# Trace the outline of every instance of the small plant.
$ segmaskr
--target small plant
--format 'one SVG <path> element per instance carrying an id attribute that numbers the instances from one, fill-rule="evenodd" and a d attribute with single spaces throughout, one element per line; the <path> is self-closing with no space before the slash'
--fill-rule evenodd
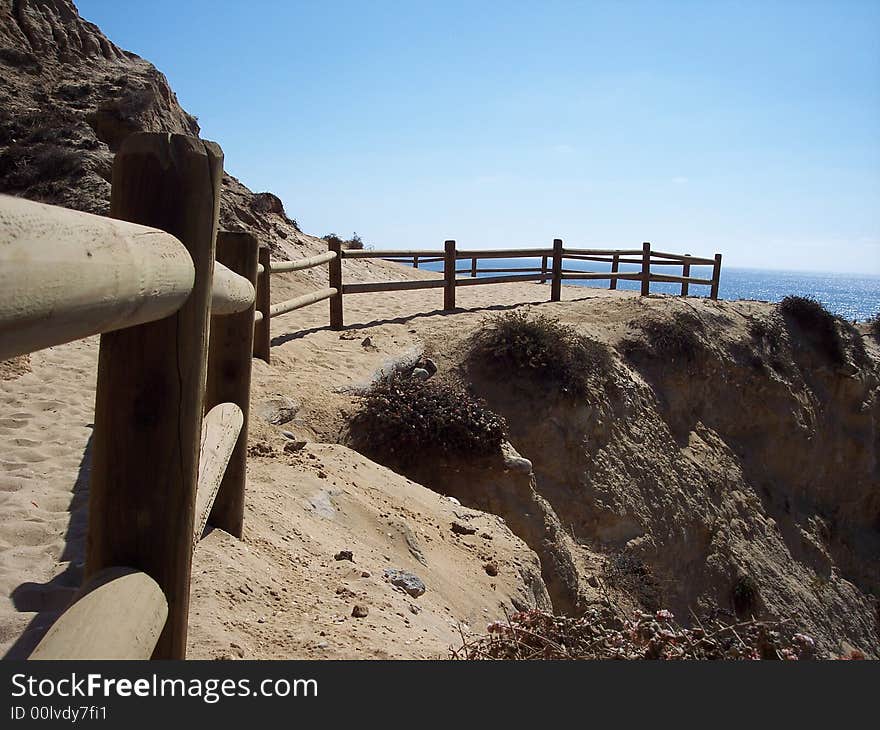
<path id="1" fill-rule="evenodd" d="M 880 312 L 871 317 L 868 321 L 868 332 L 872 335 L 874 339 L 880 342 Z"/>
<path id="2" fill-rule="evenodd" d="M 469 359 L 473 364 L 497 369 L 501 374 L 524 376 L 541 383 L 558 387 L 562 391 L 582 395 L 588 391 L 591 377 L 602 377 L 611 370 L 612 362 L 609 349 L 601 343 L 579 333 L 572 327 L 545 316 L 531 317 L 520 310 L 493 317 L 487 326 L 471 337 Z"/>
<path id="3" fill-rule="evenodd" d="M 603 567 L 603 578 L 609 586 L 626 591 L 636 598 L 644 609 L 651 611 L 656 611 L 662 606 L 663 600 L 662 584 L 643 560 L 629 553 L 621 551 L 610 556 L 606 561 Z"/>
<path id="4" fill-rule="evenodd" d="M 644 335 L 644 339 L 628 339 L 623 344 L 623 352 L 632 359 L 658 360 L 668 363 L 683 364 L 689 369 L 706 357 L 706 346 L 700 335 L 705 330 L 702 323 L 695 315 L 685 312 L 678 312 L 670 319 L 646 319 L 636 323 Z"/>
<path id="5" fill-rule="evenodd" d="M 459 384 L 436 379 L 426 381 L 413 377 L 409 368 L 394 371 L 375 380 L 363 394 L 359 409 L 350 420 L 350 433 L 354 446 L 368 455 L 403 463 L 427 454 L 438 456 L 480 456 L 498 453 L 506 431 L 504 419 L 488 409 L 484 403 Z"/>
<path id="6" fill-rule="evenodd" d="M 825 309 L 821 303 L 811 298 L 791 295 L 784 298 L 777 306 L 788 323 L 794 325 L 803 337 L 817 349 L 824 353 L 829 360 L 836 365 L 842 365 L 846 360 L 845 346 L 838 327 L 837 318 Z"/>
<path id="7" fill-rule="evenodd" d="M 759 590 L 756 582 L 750 575 L 742 574 L 737 577 L 731 590 L 731 599 L 737 615 L 742 616 L 747 616 L 751 614 L 758 608 L 759 602 Z"/>
<path id="8" fill-rule="evenodd" d="M 362 250 L 365 248 L 365 244 L 359 235 L 355 232 L 350 239 L 346 240 L 334 233 L 329 233 L 322 237 L 326 242 L 340 245 L 342 248 L 350 250 Z"/>

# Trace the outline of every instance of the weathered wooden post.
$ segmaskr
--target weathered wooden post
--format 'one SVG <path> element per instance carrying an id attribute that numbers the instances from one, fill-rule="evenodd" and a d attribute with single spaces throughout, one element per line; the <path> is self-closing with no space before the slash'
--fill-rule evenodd
<path id="1" fill-rule="evenodd" d="M 476 278 L 478 270 L 478 260 L 475 255 L 471 260 L 471 269 L 470 274 L 471 278 Z"/>
<path id="2" fill-rule="evenodd" d="M 685 261 L 682 266 L 682 276 L 686 278 L 690 276 L 690 267 L 691 265 L 689 261 Z M 683 281 L 681 285 L 681 291 L 680 296 L 684 297 L 688 295 L 689 291 L 689 282 Z M 685 256 L 689 257 L 691 255 L 686 253 Z"/>
<path id="3" fill-rule="evenodd" d="M 543 255 L 541 262 L 541 271 L 542 277 L 539 283 L 544 284 L 546 283 L 546 279 L 548 259 L 548 255 Z"/>
<path id="4" fill-rule="evenodd" d="M 209 524 L 240 538 L 242 533 L 245 493 L 248 424 L 255 306 L 251 305 L 246 311 L 234 314 L 212 317 L 209 343 L 207 381 L 205 396 L 205 412 L 222 403 L 232 403 L 240 407 L 243 417 L 243 424 L 218 491 L 208 520 Z M 216 260 L 231 270 L 247 279 L 256 286 L 259 246 L 255 237 L 249 233 L 221 232 L 216 239 Z"/>
<path id="5" fill-rule="evenodd" d="M 710 295 L 711 299 L 718 300 L 719 290 L 722 256 L 720 253 L 716 253 L 714 257 L 714 262 Z"/>
<path id="6" fill-rule="evenodd" d="M 95 408 L 85 576 L 87 580 L 104 568 L 122 566 L 144 571 L 158 583 L 168 601 L 168 618 L 152 657 L 159 659 L 183 659 L 186 649 L 194 513 L 205 382 L 209 317 L 223 162 L 220 146 L 191 137 L 161 133 L 135 133 L 126 138 L 114 160 L 110 212 L 113 217 L 162 229 L 178 238 L 188 249 L 196 270 L 193 291 L 178 312 L 161 320 L 101 335 Z"/>
<path id="7" fill-rule="evenodd" d="M 331 240 L 328 244 L 329 251 L 335 252 L 336 256 L 328 263 L 329 275 L 329 287 L 337 290 L 337 293 L 329 298 L 330 324 L 332 330 L 339 330 L 343 328 L 343 310 L 342 255 L 341 241 L 335 241 Z"/>
<path id="8" fill-rule="evenodd" d="M 641 296 L 648 296 L 650 287 L 650 242 L 644 242 L 643 245 L 642 261 L 641 280 Z"/>
<path id="9" fill-rule="evenodd" d="M 617 274 L 619 270 L 619 254 L 614 253 L 612 261 L 611 272 L 613 274 Z M 613 290 L 617 289 L 617 277 L 612 276 L 610 280 L 609 289 Z"/>
<path id="10" fill-rule="evenodd" d="M 552 266 L 551 293 L 551 301 L 560 301 L 561 295 L 562 272 L 563 250 L 563 243 L 561 239 L 554 239 L 553 243 Z"/>
<path id="11" fill-rule="evenodd" d="M 446 240 L 444 246 L 444 311 L 455 310 L 455 285 L 457 260 L 456 257 L 456 245 L 454 240 Z"/>
<path id="12" fill-rule="evenodd" d="M 258 264 L 262 269 L 257 278 L 254 331 L 253 340 L 253 356 L 270 363 L 270 345 L 271 337 L 270 333 L 271 307 L 271 276 L 270 249 L 266 244 L 259 246 L 258 255 Z M 255 314 L 259 312 L 259 318 Z"/>

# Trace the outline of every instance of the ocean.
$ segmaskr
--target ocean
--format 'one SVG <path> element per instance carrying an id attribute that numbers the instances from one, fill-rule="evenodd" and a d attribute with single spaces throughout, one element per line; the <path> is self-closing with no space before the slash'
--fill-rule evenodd
<path id="1" fill-rule="evenodd" d="M 880 275 L 799 272 L 727 267 L 722 265 L 719 298 L 727 300 L 747 299 L 776 302 L 788 295 L 800 295 L 818 300 L 830 311 L 848 320 L 865 320 L 880 312 Z M 540 267 L 540 259 L 481 259 L 478 265 L 493 268 Z M 564 265 L 565 270 L 610 271 L 610 264 L 567 260 Z M 651 293 L 680 294 L 680 284 L 666 283 L 651 283 Z M 652 272 L 681 275 L 681 264 L 665 266 L 652 264 Z M 690 275 L 697 278 L 711 279 L 711 266 L 692 266 Z M 590 287 L 608 288 L 607 281 L 567 281 L 564 283 Z M 691 285 L 688 294 L 696 296 L 709 296 L 709 286 Z M 619 280 L 618 289 L 640 290 L 640 282 Z M 424 269 L 442 272 L 443 262 L 421 264 Z M 620 272 L 640 271 L 640 266 L 621 264 Z M 469 269 L 470 260 L 460 260 L 458 269 Z M 502 274 L 480 273 L 480 277 Z"/>

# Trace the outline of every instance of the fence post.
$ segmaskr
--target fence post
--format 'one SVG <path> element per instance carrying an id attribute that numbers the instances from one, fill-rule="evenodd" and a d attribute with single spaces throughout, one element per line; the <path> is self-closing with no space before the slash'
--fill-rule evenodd
<path id="1" fill-rule="evenodd" d="M 478 269 L 478 260 L 476 256 L 473 256 L 471 262 L 471 272 L 470 274 L 471 278 L 476 278 Z"/>
<path id="2" fill-rule="evenodd" d="M 240 538 L 242 534 L 245 494 L 248 423 L 255 307 L 253 305 L 243 312 L 211 318 L 205 398 L 205 412 L 222 403 L 233 403 L 241 409 L 244 421 L 218 491 L 208 520 L 209 524 Z M 248 233 L 222 232 L 217 235 L 216 260 L 256 285 L 259 246 L 255 237 Z"/>
<path id="3" fill-rule="evenodd" d="M 456 244 L 454 240 L 446 240 L 444 246 L 444 311 L 450 311 L 455 309 L 455 285 L 457 261 L 456 256 Z"/>
<path id="4" fill-rule="evenodd" d="M 614 254 L 612 260 L 611 273 L 614 274 L 618 273 L 619 269 L 619 254 Z M 616 276 L 610 279 L 609 290 L 617 290 L 617 280 Z"/>
<path id="5" fill-rule="evenodd" d="M 649 296 L 650 280 L 650 242 L 644 242 L 643 245 L 642 264 L 641 277 L 641 296 Z"/>
<path id="6" fill-rule="evenodd" d="M 541 270 L 542 277 L 539 283 L 544 285 L 546 282 L 547 267 L 548 259 L 548 255 L 542 255 Z"/>
<path id="7" fill-rule="evenodd" d="M 722 256 L 720 253 L 716 253 L 714 257 L 714 263 L 711 288 L 710 297 L 716 300 L 718 299 L 719 291 L 721 267 Z"/>
<path id="8" fill-rule="evenodd" d="M 415 255 L 417 256 L 413 256 L 413 268 L 418 270 L 419 266 L 419 256 Z"/>
<path id="9" fill-rule="evenodd" d="M 329 287 L 337 289 L 337 293 L 329 298 L 330 326 L 332 330 L 339 330 L 343 328 L 343 304 L 342 261 L 342 252 L 341 241 L 330 241 L 328 245 L 329 250 L 335 252 L 336 256 L 328 263 L 329 275 Z"/>
<path id="10" fill-rule="evenodd" d="M 255 311 L 262 313 L 262 319 L 254 324 L 253 347 L 253 357 L 263 359 L 266 363 L 270 363 L 270 327 L 271 287 L 270 250 L 267 245 L 260 245 L 258 252 L 258 262 L 263 268 L 263 272 L 258 275 L 256 290 L 256 300 Z"/>
<path id="11" fill-rule="evenodd" d="M 682 277 L 690 277 L 690 262 L 683 262 L 682 269 Z M 680 296 L 684 297 L 688 295 L 689 291 L 689 282 L 684 281 L 681 285 L 681 291 Z M 690 254 L 685 254 L 685 256 L 690 256 Z"/>
<path id="12" fill-rule="evenodd" d="M 560 301 L 561 295 L 563 249 L 563 243 L 561 239 L 554 239 L 553 244 L 553 252 L 551 290 L 551 301 Z"/>
<path id="13" fill-rule="evenodd" d="M 186 651 L 194 513 L 206 370 L 206 358 L 215 246 L 224 155 L 217 144 L 182 135 L 161 133 L 135 133 L 126 138 L 114 160 L 110 212 L 112 217 L 162 229 L 178 238 L 188 250 L 196 268 L 193 290 L 179 311 L 165 319 L 101 335 L 97 377 L 85 574 L 86 580 L 107 567 L 124 566 L 144 571 L 158 583 L 168 601 L 168 618 L 152 656 L 157 659 L 184 659 Z"/>

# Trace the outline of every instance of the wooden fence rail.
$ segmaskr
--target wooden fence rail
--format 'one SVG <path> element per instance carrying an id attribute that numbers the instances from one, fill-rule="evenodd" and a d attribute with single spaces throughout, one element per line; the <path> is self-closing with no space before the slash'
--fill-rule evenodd
<path id="1" fill-rule="evenodd" d="M 380 251 L 344 250 L 334 241 L 327 252 L 292 261 L 275 261 L 251 234 L 217 231 L 224 154 L 216 144 L 181 135 L 141 133 L 128 136 L 114 159 L 109 219 L 0 195 L 0 360 L 100 333 L 84 588 L 32 652 L 32 658 L 185 658 L 192 556 L 208 525 L 242 536 L 252 358 L 269 359 L 271 318 L 329 299 L 330 328 L 342 329 L 344 295 L 443 288 L 445 310 L 454 310 L 457 287 L 510 282 L 550 282 L 550 300 L 560 301 L 562 281 L 582 279 L 634 280 L 647 295 L 652 282 L 680 283 L 683 296 L 691 285 L 708 285 L 717 299 L 722 255 L 709 259 L 652 251 L 648 242 L 639 250 L 566 249 L 559 238 L 548 249 L 458 250 L 452 239 L 441 250 Z M 442 279 L 343 283 L 343 259 L 389 258 L 413 263 L 443 262 Z M 270 276 L 328 266 L 328 286 L 272 305 Z M 541 266 L 478 268 L 479 259 L 540 258 Z M 610 263 L 611 272 L 587 272 L 563 268 L 565 259 Z M 713 265 L 711 280 L 690 276 L 693 265 Z M 681 276 L 650 271 L 652 267 L 682 266 Z M 619 264 L 641 264 L 639 271 L 620 272 Z M 456 268 L 461 260 L 471 261 L 468 269 Z"/>
<path id="2" fill-rule="evenodd" d="M 110 219 L 0 195 L 0 360 L 100 333 L 95 407 L 84 589 L 32 652 L 32 658 L 185 658 L 192 552 L 207 522 L 240 536 L 245 482 L 246 438 L 258 263 L 257 241 L 249 234 L 217 232 L 223 154 L 217 145 L 182 135 L 134 134 L 126 139 L 114 160 Z"/>

